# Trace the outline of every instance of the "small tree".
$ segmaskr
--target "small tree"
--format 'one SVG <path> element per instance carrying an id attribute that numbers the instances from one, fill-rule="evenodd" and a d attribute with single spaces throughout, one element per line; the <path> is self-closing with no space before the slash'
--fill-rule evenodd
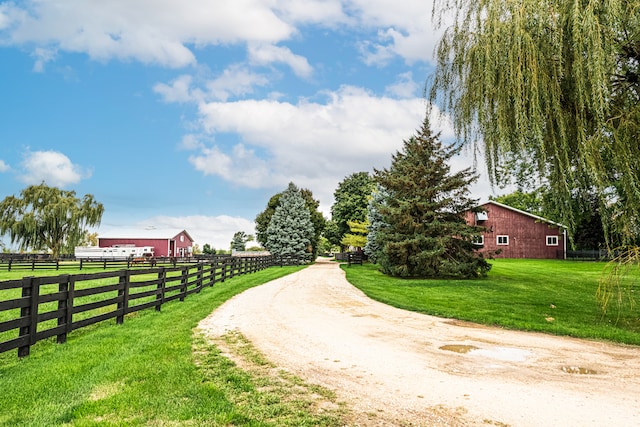
<path id="1" fill-rule="evenodd" d="M 279 203 L 274 212 L 266 231 L 266 239 L 265 246 L 273 255 L 280 256 L 296 256 L 305 257 L 310 251 L 310 245 L 315 233 L 311 220 L 311 216 L 299 189 L 291 182 L 288 187 L 282 194 L 280 198 Z"/>
<path id="2" fill-rule="evenodd" d="M 334 203 L 331 208 L 332 220 L 334 225 L 330 231 L 326 236 L 333 244 L 340 245 L 342 239 L 350 230 L 348 221 L 365 221 L 367 213 L 367 206 L 369 197 L 375 186 L 373 179 L 368 172 L 357 172 L 346 177 L 339 184 L 334 193 Z"/>
<path id="3" fill-rule="evenodd" d="M 234 234 L 231 243 L 231 250 L 240 251 L 246 251 L 246 243 L 254 240 L 254 237 L 245 233 L 244 231 L 239 231 Z"/>
<path id="4" fill-rule="evenodd" d="M 367 241 L 364 250 L 371 262 L 376 263 L 382 251 L 382 246 L 377 234 L 387 225 L 384 220 L 379 210 L 380 206 L 385 203 L 388 194 L 382 186 L 378 185 L 377 186 L 373 193 L 368 205 L 367 219 L 369 223 L 367 230 Z"/>
<path id="5" fill-rule="evenodd" d="M 319 201 L 314 198 L 311 190 L 301 188 L 300 193 L 305 202 L 305 205 L 310 214 L 310 218 L 314 229 L 314 235 L 311 239 L 312 257 L 316 257 L 321 236 L 325 229 L 327 223 L 322 214 L 318 209 L 319 205 Z M 262 245 L 266 245 L 267 235 L 267 229 L 277 206 L 283 193 L 274 194 L 270 199 L 265 210 L 258 214 L 255 219 L 256 227 L 256 241 Z"/>
<path id="6" fill-rule="evenodd" d="M 461 150 L 452 145 L 444 147 L 437 136 L 431 134 L 427 115 L 418 134 L 404 142 L 403 151 L 395 154 L 389 169 L 376 170 L 375 180 L 389 193 L 378 207 L 384 226 L 377 230 L 376 242 L 382 246 L 378 261 L 385 273 L 395 276 L 410 277 L 452 277 L 467 278 L 485 276 L 491 267 L 482 256 L 476 253 L 472 239 L 482 231 L 481 227 L 467 225 L 464 216 L 466 211 L 475 211 L 476 201 L 468 197 L 468 186 L 478 178 L 470 168 L 451 174 L 448 161 Z"/>
<path id="7" fill-rule="evenodd" d="M 361 249 L 366 245 L 367 239 L 367 228 L 369 224 L 367 220 L 363 221 L 348 221 L 350 233 L 345 234 L 340 244 L 346 247 L 351 247 Z"/>
<path id="8" fill-rule="evenodd" d="M 104 209 L 103 205 L 95 201 L 92 195 L 86 195 L 81 199 L 77 198 L 75 191 L 65 191 L 43 184 L 30 186 L 20 192 L 20 197 L 8 196 L 0 204 L 0 234 L 9 234 L 12 243 L 19 243 L 22 248 L 31 248 L 37 250 L 44 248 L 48 248 L 55 259 L 61 252 L 78 245 L 85 235 L 87 227 L 99 225 Z"/>

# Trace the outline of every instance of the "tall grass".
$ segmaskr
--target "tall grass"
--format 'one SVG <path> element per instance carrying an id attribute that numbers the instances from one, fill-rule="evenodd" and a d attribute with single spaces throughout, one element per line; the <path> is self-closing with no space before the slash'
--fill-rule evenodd
<path id="1" fill-rule="evenodd" d="M 603 314 L 596 300 L 597 289 L 605 264 L 594 262 L 579 262 L 556 260 L 531 260 L 497 259 L 491 261 L 493 266 L 487 278 L 475 280 L 424 280 L 392 278 L 384 275 L 373 265 L 343 267 L 349 281 L 370 297 L 387 304 L 408 310 L 502 327 L 585 338 L 609 340 L 622 343 L 640 345 L 640 312 L 629 305 L 620 306 Z M 638 284 L 639 273 L 636 269 L 628 273 L 634 281 L 629 286 L 636 292 L 640 292 Z"/>

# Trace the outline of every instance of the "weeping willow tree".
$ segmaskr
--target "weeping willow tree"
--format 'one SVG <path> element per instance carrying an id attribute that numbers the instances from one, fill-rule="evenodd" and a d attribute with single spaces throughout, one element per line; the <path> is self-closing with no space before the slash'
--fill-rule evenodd
<path id="1" fill-rule="evenodd" d="M 458 138 L 465 144 L 483 152 L 491 180 L 495 183 L 509 177 L 518 179 L 533 173 L 553 191 L 555 207 L 570 231 L 575 229 L 575 215 L 570 203 L 572 193 L 582 188 L 597 192 L 609 246 L 638 245 L 640 233 L 640 0 L 436 0 L 433 17 L 437 25 L 447 27 L 436 51 L 437 65 L 428 90 L 432 102 L 451 115 Z"/>
<path id="2" fill-rule="evenodd" d="M 0 202 L 0 234 L 8 234 L 12 243 L 18 243 L 22 248 L 38 250 L 48 248 L 55 259 L 64 250 L 70 251 L 81 241 L 87 237 L 86 227 L 99 225 L 104 209 L 102 204 L 96 202 L 92 195 L 86 195 L 81 199 L 77 198 L 74 191 L 65 191 L 54 187 L 50 187 L 44 184 L 30 186 L 20 192 L 20 197 L 9 196 Z"/>

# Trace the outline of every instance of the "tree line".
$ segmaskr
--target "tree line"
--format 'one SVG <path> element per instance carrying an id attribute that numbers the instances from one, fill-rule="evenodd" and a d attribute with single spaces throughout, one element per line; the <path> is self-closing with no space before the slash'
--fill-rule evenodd
<path id="1" fill-rule="evenodd" d="M 567 225 L 573 247 L 600 245 L 612 249 L 629 248 L 625 263 L 639 264 L 640 232 L 640 0 L 594 1 L 522 0 L 514 3 L 500 0 L 436 0 L 432 20 L 446 31 L 436 47 L 436 69 L 426 80 L 427 112 L 436 107 L 451 118 L 456 134 L 456 144 L 444 145 L 432 133 L 426 118 L 415 135 L 404 142 L 403 149 L 393 155 L 390 169 L 354 173 L 343 180 L 335 191 L 330 220 L 323 218 L 310 190 L 300 189 L 291 182 L 286 190 L 271 197 L 265 210 L 256 216 L 256 240 L 270 251 L 303 253 L 311 260 L 323 246 L 363 246 L 386 273 L 401 275 L 483 275 L 488 269 L 486 262 L 467 250 L 469 237 L 478 231 L 463 227 L 459 210 L 473 208 L 467 187 L 478 177 L 470 170 L 451 175 L 447 163 L 460 147 L 471 147 L 481 153 L 492 183 L 498 186 L 516 183 L 519 192 L 496 199 Z M 96 224 L 104 208 L 90 197 L 80 200 L 63 193 L 43 194 L 44 188 L 36 186 L 23 194 L 25 203 L 8 198 L 0 206 L 0 232 L 33 247 L 48 247 L 55 252 L 81 238 L 83 226 Z M 68 211 L 74 225 L 62 230 L 53 218 Z M 53 212 L 37 217 L 47 203 L 54 203 Z"/>

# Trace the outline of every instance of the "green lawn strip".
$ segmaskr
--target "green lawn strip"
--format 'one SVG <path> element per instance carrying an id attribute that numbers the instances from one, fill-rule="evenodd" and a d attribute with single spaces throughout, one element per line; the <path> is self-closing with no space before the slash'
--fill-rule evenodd
<path id="1" fill-rule="evenodd" d="M 525 260 L 497 259 L 490 262 L 494 265 L 487 278 L 475 280 L 440 280 L 392 278 L 381 273 L 375 265 L 367 264 L 363 266 L 343 266 L 348 281 L 375 300 L 403 309 L 444 317 L 528 331 L 535 331 L 593 339 L 600 339 L 636 345 L 640 345 L 640 309 L 627 304 L 618 309 L 614 307 L 604 317 L 597 304 L 596 293 L 605 264 L 593 262 L 581 262 L 554 260 Z M 634 283 L 635 292 L 640 292 L 636 279 Z M 636 269 L 634 279 L 640 278 Z"/>
<path id="2" fill-rule="evenodd" d="M 14 350 L 0 356 L 0 425 L 15 426 L 58 425 L 264 425 L 336 425 L 335 418 L 300 410 L 299 405 L 288 404 L 285 392 L 276 393 L 266 400 L 257 383 L 261 380 L 248 374 L 220 355 L 216 347 L 206 342 L 194 329 L 199 321 L 229 298 L 249 288 L 296 271 L 302 267 L 273 267 L 259 272 L 234 278 L 207 288 L 181 302 L 176 301 L 163 305 L 161 312 L 146 310 L 127 317 L 122 326 L 109 321 L 70 333 L 67 344 L 59 345 L 49 340 L 33 345 L 30 357 L 18 359 Z M 245 401 L 257 405 L 249 410 L 238 396 L 244 396 Z M 275 415 L 270 405 L 276 400 L 280 406 Z"/>

